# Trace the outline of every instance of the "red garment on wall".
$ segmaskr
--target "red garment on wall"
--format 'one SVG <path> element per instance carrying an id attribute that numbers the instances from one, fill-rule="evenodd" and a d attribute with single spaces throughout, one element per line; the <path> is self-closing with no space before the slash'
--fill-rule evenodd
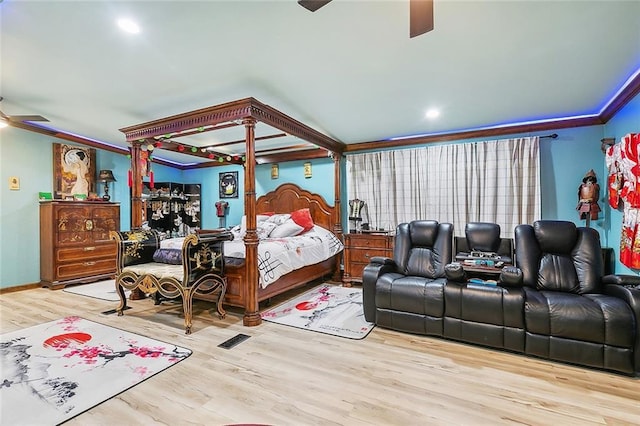
<path id="1" fill-rule="evenodd" d="M 619 145 L 611 146 L 606 153 L 606 161 L 609 173 L 607 180 L 608 184 L 609 204 L 616 209 L 622 201 L 623 205 L 623 220 L 620 245 L 620 261 L 629 268 L 640 269 L 640 137 L 640 133 L 624 135 Z"/>

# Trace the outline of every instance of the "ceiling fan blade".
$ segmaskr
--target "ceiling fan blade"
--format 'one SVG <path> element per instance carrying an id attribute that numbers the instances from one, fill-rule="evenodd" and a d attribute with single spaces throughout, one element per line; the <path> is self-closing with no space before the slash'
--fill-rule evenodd
<path id="1" fill-rule="evenodd" d="M 0 110 L 0 117 L 6 120 L 13 122 L 39 121 L 50 121 L 44 117 L 40 115 L 13 115 L 11 116 L 6 114 Z M 4 98 L 0 95 L 0 102 L 2 102 Z"/>
<path id="2" fill-rule="evenodd" d="M 410 0 L 410 38 L 412 38 L 428 32 L 434 29 L 433 0 Z"/>
<path id="3" fill-rule="evenodd" d="M 49 120 L 44 117 L 40 115 L 13 115 L 11 116 L 6 116 L 7 119 L 14 122 L 39 121 L 44 121 L 48 122 Z"/>
<path id="4" fill-rule="evenodd" d="M 298 4 L 302 6 L 308 10 L 312 12 L 314 12 L 325 5 L 329 3 L 331 0 L 298 0 Z"/>

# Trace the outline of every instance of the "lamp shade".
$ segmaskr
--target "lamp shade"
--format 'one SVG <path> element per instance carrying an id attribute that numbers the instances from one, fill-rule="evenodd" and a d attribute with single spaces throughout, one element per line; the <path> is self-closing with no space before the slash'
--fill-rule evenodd
<path id="1" fill-rule="evenodd" d="M 116 181 L 116 180 L 111 170 L 100 170 L 98 180 L 104 182 L 112 182 Z"/>

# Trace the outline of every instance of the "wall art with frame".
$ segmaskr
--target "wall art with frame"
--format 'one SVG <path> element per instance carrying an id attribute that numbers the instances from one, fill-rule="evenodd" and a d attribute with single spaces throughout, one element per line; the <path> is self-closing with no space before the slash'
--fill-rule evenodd
<path id="1" fill-rule="evenodd" d="M 53 143 L 54 195 L 56 199 L 67 199 L 78 195 L 86 197 L 91 192 L 95 192 L 96 158 L 96 151 L 94 148 L 63 144 Z"/>
<path id="2" fill-rule="evenodd" d="M 238 198 L 238 171 L 233 171 L 231 172 L 223 172 L 219 173 L 219 194 L 220 198 Z"/>

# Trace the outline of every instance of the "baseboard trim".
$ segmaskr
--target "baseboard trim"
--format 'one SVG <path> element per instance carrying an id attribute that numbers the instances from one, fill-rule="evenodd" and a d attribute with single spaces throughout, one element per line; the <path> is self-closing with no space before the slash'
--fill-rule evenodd
<path id="1" fill-rule="evenodd" d="M 42 287 L 39 281 L 38 283 L 28 284 L 4 288 L 0 288 L 0 295 L 8 293 L 11 293 L 20 291 L 29 290 Z"/>

